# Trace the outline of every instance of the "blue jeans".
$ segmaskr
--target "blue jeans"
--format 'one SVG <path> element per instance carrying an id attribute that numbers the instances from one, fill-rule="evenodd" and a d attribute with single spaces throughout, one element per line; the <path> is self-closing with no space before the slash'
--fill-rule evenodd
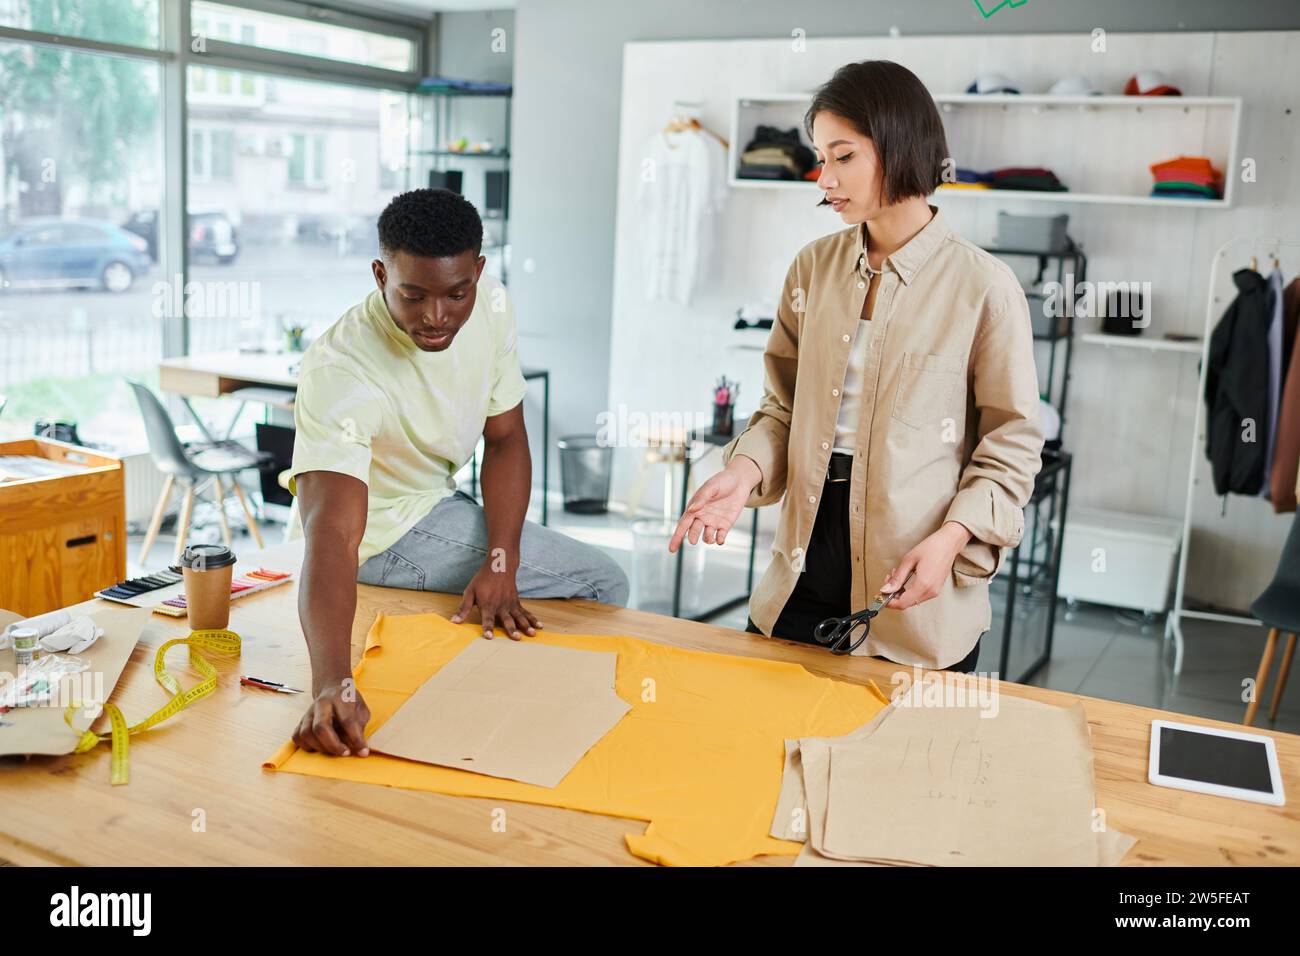
<path id="1" fill-rule="evenodd" d="M 466 493 L 458 491 L 439 503 L 387 550 L 368 559 L 358 568 L 358 583 L 416 590 L 461 593 L 488 558 L 487 528 L 483 508 Z M 521 598 L 581 598 L 625 607 L 629 596 L 629 581 L 620 566 L 603 551 L 527 520 L 522 526 L 516 586 Z"/>

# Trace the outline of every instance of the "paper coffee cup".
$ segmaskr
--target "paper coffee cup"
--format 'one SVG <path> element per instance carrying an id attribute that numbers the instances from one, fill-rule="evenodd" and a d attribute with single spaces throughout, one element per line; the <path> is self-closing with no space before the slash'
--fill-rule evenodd
<path id="1" fill-rule="evenodd" d="M 225 629 L 229 623 L 232 574 L 236 558 L 230 548 L 217 544 L 199 544 L 186 547 L 180 559 L 189 624 L 192 630 Z"/>

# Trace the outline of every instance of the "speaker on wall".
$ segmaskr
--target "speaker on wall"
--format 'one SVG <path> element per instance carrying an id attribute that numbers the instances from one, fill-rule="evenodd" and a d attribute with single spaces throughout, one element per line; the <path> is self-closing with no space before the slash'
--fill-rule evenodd
<path id="1" fill-rule="evenodd" d="M 490 171 L 485 171 L 485 212 L 487 216 L 492 217 L 506 218 L 508 213 L 509 172 L 505 170 Z"/>
<path id="2" fill-rule="evenodd" d="M 458 194 L 463 194 L 462 186 L 463 174 L 461 170 L 432 170 L 429 175 L 429 188 L 442 188 L 450 190 Z"/>

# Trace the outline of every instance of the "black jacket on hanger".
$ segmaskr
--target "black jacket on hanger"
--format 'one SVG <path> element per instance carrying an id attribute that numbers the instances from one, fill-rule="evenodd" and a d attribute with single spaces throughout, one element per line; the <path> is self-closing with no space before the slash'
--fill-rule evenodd
<path id="1" fill-rule="evenodd" d="M 1269 357 L 1268 330 L 1271 316 L 1268 306 L 1267 280 L 1253 269 L 1241 269 L 1232 276 L 1239 292 L 1211 334 L 1206 381 L 1207 426 L 1207 456 L 1210 461 L 1216 494 L 1236 493 L 1256 496 L 1263 486 L 1269 421 Z M 1246 422 L 1253 421 L 1253 427 L 1248 434 Z"/>

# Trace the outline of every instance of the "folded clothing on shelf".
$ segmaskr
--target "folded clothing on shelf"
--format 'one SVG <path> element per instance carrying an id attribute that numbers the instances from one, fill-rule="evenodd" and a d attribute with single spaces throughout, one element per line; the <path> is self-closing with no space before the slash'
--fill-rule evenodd
<path id="1" fill-rule="evenodd" d="M 940 183 L 939 188 L 955 190 L 986 190 L 992 188 L 990 174 L 958 166 L 955 170 L 955 181 L 945 181 Z"/>
<path id="2" fill-rule="evenodd" d="M 1219 190 L 1211 186 L 1204 186 L 1190 183 L 1168 182 L 1159 182 L 1153 185 L 1151 196 L 1179 196 L 1197 198 L 1216 199 L 1221 198 Z"/>
<path id="3" fill-rule="evenodd" d="M 815 168 L 815 157 L 811 149 L 801 141 L 798 128 L 785 130 L 765 125 L 758 125 L 752 138 L 743 151 L 737 174 L 738 178 L 798 180 L 806 178 Z"/>
<path id="4" fill-rule="evenodd" d="M 1068 187 L 1062 183 L 1050 169 L 1039 167 L 1005 167 L 991 171 L 987 174 L 992 188 L 1037 191 L 1067 191 Z"/>
<path id="5" fill-rule="evenodd" d="M 1151 196 L 1175 196 L 1216 199 L 1222 196 L 1222 173 L 1214 168 L 1209 158 L 1197 156 L 1181 156 L 1153 164 L 1149 167 L 1155 180 Z"/>

